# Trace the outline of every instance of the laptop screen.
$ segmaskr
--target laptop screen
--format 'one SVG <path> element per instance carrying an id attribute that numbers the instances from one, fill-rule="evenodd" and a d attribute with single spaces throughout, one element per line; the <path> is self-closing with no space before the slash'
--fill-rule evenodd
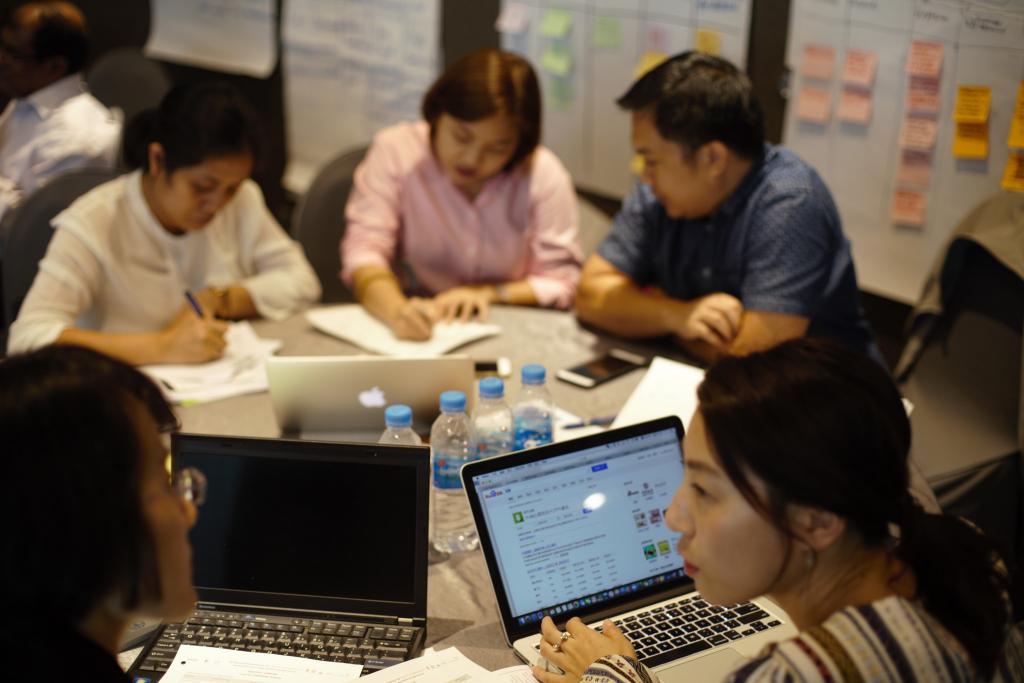
<path id="1" fill-rule="evenodd" d="M 679 432 L 672 421 L 660 420 L 661 428 L 645 432 L 630 428 L 549 447 L 553 455 L 539 459 L 527 453 L 509 456 L 510 466 L 471 476 L 472 486 L 486 530 L 488 548 L 493 552 L 511 619 L 518 626 L 534 624 L 549 614 L 559 622 L 573 614 L 597 611 L 606 603 L 622 602 L 642 594 L 663 589 L 684 579 L 682 559 L 675 549 L 679 536 L 667 528 L 664 514 L 684 476 Z M 582 448 L 565 451 L 577 442 Z"/>
<path id="2" fill-rule="evenodd" d="M 207 477 L 207 496 L 191 534 L 194 560 L 194 581 L 202 599 L 321 609 L 374 611 L 384 604 L 415 605 L 425 584 L 428 463 L 427 449 L 354 444 L 334 444 L 273 439 L 250 439 L 180 435 L 175 437 L 175 467 L 191 466 L 200 469 Z"/>

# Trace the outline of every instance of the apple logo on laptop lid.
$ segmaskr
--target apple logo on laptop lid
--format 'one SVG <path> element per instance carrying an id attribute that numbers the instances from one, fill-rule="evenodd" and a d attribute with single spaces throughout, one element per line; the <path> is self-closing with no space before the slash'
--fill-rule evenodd
<path id="1" fill-rule="evenodd" d="M 358 394 L 358 399 L 361 405 L 367 408 L 382 408 L 386 406 L 386 399 L 384 391 L 376 385 L 371 388 L 363 391 Z"/>

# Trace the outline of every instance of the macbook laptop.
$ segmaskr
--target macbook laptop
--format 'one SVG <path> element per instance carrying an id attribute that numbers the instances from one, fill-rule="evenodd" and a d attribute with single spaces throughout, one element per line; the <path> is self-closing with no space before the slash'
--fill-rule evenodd
<path id="1" fill-rule="evenodd" d="M 559 443 L 469 463 L 461 471 L 493 586 L 506 639 L 521 659 L 532 664 L 539 660 L 540 620 L 549 614 L 560 627 L 574 615 L 595 627 L 608 617 L 618 623 L 636 649 L 640 660 L 657 672 L 662 681 L 711 679 L 729 672 L 740 658 L 758 653 L 766 643 L 788 637 L 796 632 L 778 607 L 766 599 L 731 607 L 713 606 L 702 600 L 685 573 L 683 560 L 676 550 L 679 535 L 667 527 L 664 514 L 683 478 L 681 420 L 673 416 Z"/>
<path id="2" fill-rule="evenodd" d="M 159 680 L 181 644 L 205 645 L 363 664 L 364 674 L 420 654 L 425 634 L 427 591 L 429 448 L 193 435 L 180 434 L 172 438 L 173 467 L 195 467 L 207 476 L 207 493 L 191 535 L 195 584 L 199 598 L 194 614 L 184 622 L 163 625 L 129 670 L 134 679 Z"/>
<path id="3" fill-rule="evenodd" d="M 412 407 L 414 419 L 413 429 L 419 433 L 426 433 L 439 412 L 438 401 L 441 392 L 452 389 L 464 391 L 471 401 L 474 376 L 473 360 L 465 356 L 393 357 L 356 355 L 346 356 L 270 357 L 267 362 L 269 390 L 276 417 L 283 436 L 325 440 L 378 441 L 385 427 L 384 410 L 387 405 L 399 403 Z"/>

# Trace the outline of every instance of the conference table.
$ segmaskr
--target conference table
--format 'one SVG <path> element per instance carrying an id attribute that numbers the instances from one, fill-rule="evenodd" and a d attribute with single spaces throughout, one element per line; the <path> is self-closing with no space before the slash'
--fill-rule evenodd
<path id="1" fill-rule="evenodd" d="M 519 368 L 528 362 L 541 362 L 548 370 L 548 387 L 558 407 L 585 418 L 615 414 L 642 378 L 643 371 L 629 373 L 588 391 L 554 379 L 554 370 L 579 364 L 615 346 L 649 357 L 658 355 L 684 360 L 682 352 L 667 344 L 639 344 L 601 334 L 582 326 L 571 313 L 533 308 L 501 306 L 492 308 L 487 321 L 501 325 L 501 334 L 473 342 L 454 351 L 482 361 L 506 356 L 512 362 L 511 395 L 517 390 Z M 520 663 L 504 640 L 485 562 L 480 550 L 455 554 L 428 567 L 428 616 L 426 645 L 439 649 L 456 646 L 469 658 L 491 670 Z M 269 437 L 280 436 L 268 393 L 264 392 L 178 408 L 183 431 L 193 433 Z M 358 347 L 314 329 L 302 313 L 282 321 L 259 321 L 252 323 L 259 336 L 284 342 L 277 355 L 347 355 L 365 353 Z"/>

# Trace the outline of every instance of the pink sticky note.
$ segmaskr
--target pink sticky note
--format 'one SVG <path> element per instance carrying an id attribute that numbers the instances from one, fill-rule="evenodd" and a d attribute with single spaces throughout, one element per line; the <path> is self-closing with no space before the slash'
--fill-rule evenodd
<path id="1" fill-rule="evenodd" d="M 864 125 L 870 123 L 872 111 L 872 94 L 868 91 L 846 88 L 841 94 L 837 110 L 837 118 L 842 121 Z"/>
<path id="2" fill-rule="evenodd" d="M 941 75 L 944 48 L 943 44 L 925 41 L 912 41 L 906 64 L 906 72 L 912 76 L 922 76 L 932 78 L 937 78 Z"/>
<path id="3" fill-rule="evenodd" d="M 647 27 L 647 51 L 660 52 L 669 52 L 668 45 L 668 39 L 666 30 L 664 26 L 657 24 L 649 24 Z"/>
<path id="4" fill-rule="evenodd" d="M 893 224 L 919 228 L 925 227 L 926 195 L 919 191 L 899 188 L 893 193 L 890 215 Z"/>
<path id="5" fill-rule="evenodd" d="M 923 188 L 927 187 L 930 183 L 932 164 L 932 157 L 930 153 L 911 150 L 903 150 L 897 174 L 897 180 L 902 184 Z"/>
<path id="6" fill-rule="evenodd" d="M 907 110 L 914 112 L 931 113 L 938 113 L 940 109 L 940 99 L 939 95 L 940 83 L 938 79 L 925 77 L 910 77 L 905 102 Z"/>
<path id="7" fill-rule="evenodd" d="M 877 53 L 867 50 L 851 49 L 846 52 L 842 79 L 845 84 L 869 89 L 873 86 L 878 60 Z"/>
<path id="8" fill-rule="evenodd" d="M 827 123 L 830 117 L 831 99 L 829 91 L 818 88 L 804 86 L 800 91 L 798 98 L 796 116 L 800 120 L 821 124 Z"/>
<path id="9" fill-rule="evenodd" d="M 808 44 L 804 46 L 803 60 L 800 72 L 806 77 L 824 80 L 832 79 L 835 59 L 835 49 L 829 46 L 814 44 Z"/>
<path id="10" fill-rule="evenodd" d="M 900 134 L 900 148 L 929 152 L 934 148 L 938 130 L 938 124 L 934 119 L 921 117 L 909 116 L 904 119 Z"/>

